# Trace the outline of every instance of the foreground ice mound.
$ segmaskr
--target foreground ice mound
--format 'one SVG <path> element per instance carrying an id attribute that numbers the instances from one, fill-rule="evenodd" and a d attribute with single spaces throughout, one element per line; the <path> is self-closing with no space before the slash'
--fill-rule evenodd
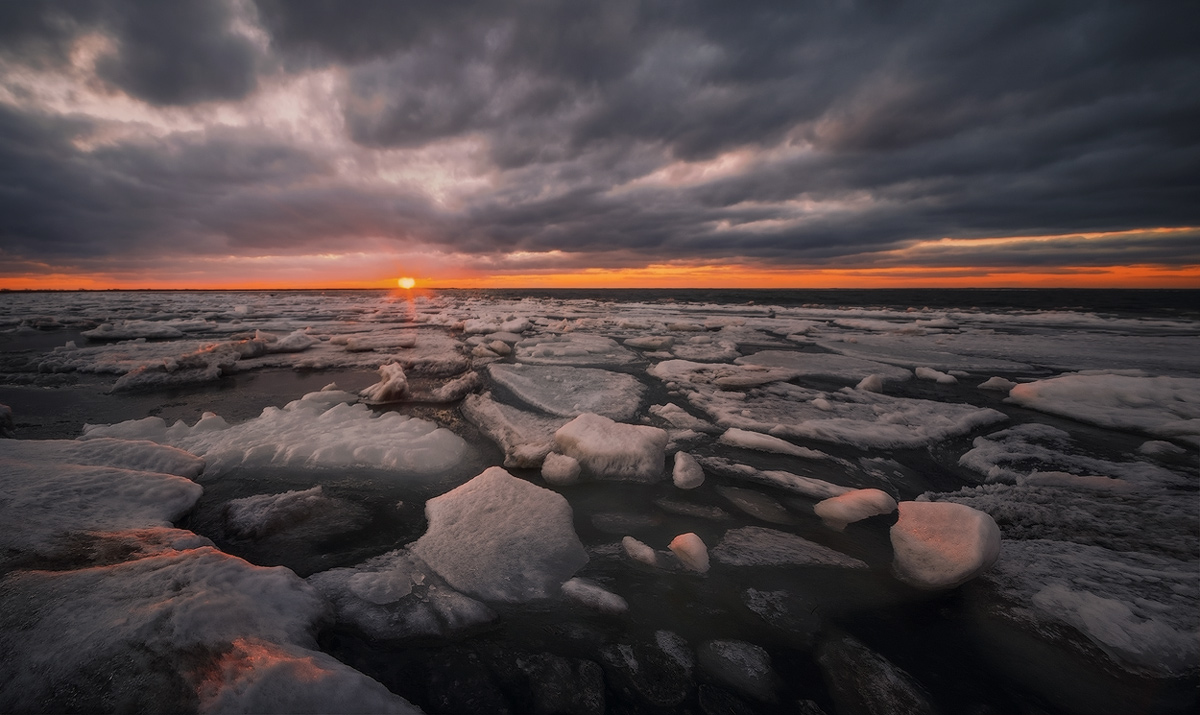
<path id="1" fill-rule="evenodd" d="M 185 478 L 169 474 L 53 461 L 52 455 L 57 441 L 39 444 L 47 459 L 38 459 L 34 449 L 24 448 L 23 460 L 0 455 L 0 532 L 0 562 L 23 560 L 32 556 L 55 557 L 69 554 L 79 538 L 89 539 L 93 533 L 167 526 L 191 509 L 203 491 L 199 485 Z"/>
<path id="2" fill-rule="evenodd" d="M 530 412 L 495 401 L 488 392 L 482 395 L 468 395 L 464 400 L 461 407 L 464 417 L 491 439 L 505 452 L 504 466 L 511 468 L 538 468 L 553 448 L 554 433 L 568 421 L 563 418 L 552 418 Z"/>
<path id="3" fill-rule="evenodd" d="M 621 424 L 600 415 L 583 414 L 562 427 L 554 434 L 554 450 L 578 460 L 584 474 L 597 478 L 649 482 L 657 481 L 663 476 L 667 434 L 664 430 L 650 426 Z"/>
<path id="4" fill-rule="evenodd" d="M 1121 374 L 1075 374 L 1016 385 L 1010 391 L 1008 401 L 1038 410 L 1113 429 L 1137 431 L 1154 436 L 1184 440 L 1194 445 L 1200 445 L 1200 378 L 1134 376 Z"/>
<path id="5" fill-rule="evenodd" d="M 540 366 L 492 364 L 487 367 L 493 380 L 510 390 L 521 400 L 529 405 L 552 415 L 571 417 L 587 412 L 598 414 L 617 420 L 629 420 L 637 414 L 645 389 L 639 381 L 630 375 L 600 369 L 559 366 Z"/>
<path id="6" fill-rule="evenodd" d="M 154 417 L 108 425 L 85 425 L 83 440 L 112 436 L 130 439 L 145 439 L 174 446 L 204 457 L 209 466 L 205 474 L 217 474 L 238 466 L 269 467 L 364 467 L 393 470 L 404 475 L 439 475 L 462 463 L 471 451 L 465 441 L 450 431 L 428 421 L 391 412 L 375 414 L 365 405 L 344 403 L 345 392 L 315 392 L 280 408 L 268 407 L 257 418 L 232 426 L 210 412 L 190 427 L 181 421 L 168 428 L 161 418 Z"/>
<path id="7" fill-rule="evenodd" d="M 1165 675 L 1181 675 L 1194 670 L 1200 657 L 1200 570 L 1194 556 L 1186 561 L 1146 552 L 1115 551 L 1098 546 L 1046 539 L 1015 541 L 1005 539 L 996 567 L 984 577 L 1014 604 L 1013 616 L 1020 621 L 1032 617 L 1073 627 L 1106 652 L 1113 660 L 1127 669 Z"/>
<path id="8" fill-rule="evenodd" d="M 589 560 L 573 528 L 572 511 L 565 498 L 554 492 L 513 477 L 501 468 L 492 467 L 465 484 L 425 503 L 429 529 L 412 547 L 411 551 L 455 589 L 485 601 L 518 602 L 549 597 L 558 593 L 563 583 Z"/>
<path id="9" fill-rule="evenodd" d="M 234 537 L 258 539 L 282 532 L 291 531 L 301 526 L 307 526 L 306 533 L 311 536 L 324 536 L 351 531 L 361 527 L 368 517 L 364 508 L 347 501 L 326 496 L 320 485 L 309 489 L 290 491 L 279 494 L 261 494 L 229 501 L 224 508 L 225 531 Z"/>
<path id="10" fill-rule="evenodd" d="M 899 520 L 890 530 L 894 554 L 893 570 L 901 580 L 923 589 L 949 589 L 965 583 L 991 567 L 998 557 L 1001 540 L 1000 530 L 990 515 L 972 508 L 948 502 L 899 502 Z"/>
<path id="11" fill-rule="evenodd" d="M 360 394 L 364 400 L 373 403 L 380 403 L 397 401 L 404 398 L 408 390 L 408 382 L 403 367 L 396 363 L 387 363 L 379 367 L 380 381 L 362 390 Z"/>
<path id="12" fill-rule="evenodd" d="M 261 568 L 206 547 L 141 558 L 127 563 L 63 572 L 13 572 L 0 583 L 6 597 L 0 605 L 0 663 L 6 676 L 0 692 L 0 709 L 7 711 L 108 711 L 125 710 L 171 712 L 199 707 L 201 711 L 276 709 L 281 702 L 329 704 L 330 695 L 341 698 L 334 709 L 345 712 L 414 712 L 407 702 L 387 692 L 379 683 L 316 651 L 310 629 L 326 608 L 321 598 L 292 572 L 283 568 Z M 90 684 L 100 678 L 106 687 L 65 687 L 69 684 Z"/>

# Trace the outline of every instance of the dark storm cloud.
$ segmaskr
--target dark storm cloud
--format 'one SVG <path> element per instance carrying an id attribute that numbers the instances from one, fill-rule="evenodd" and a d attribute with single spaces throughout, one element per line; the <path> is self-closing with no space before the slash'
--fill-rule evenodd
<path id="1" fill-rule="evenodd" d="M 1200 9 L 1195 2 L 750 2 L 353 2 L 280 0 L 168 3 L 98 0 L 91 2 L 8 3 L 0 11 L 0 46 L 9 65 L 65 66 L 70 45 L 86 31 L 105 34 L 114 48 L 96 64 L 97 80 L 154 105 L 188 105 L 207 100 L 237 100 L 311 69 L 337 68 L 335 96 L 346 136 L 364 155 L 468 137 L 481 142 L 495 179 L 451 210 L 377 182 L 339 178 L 333 157 L 260 130 L 219 130 L 80 150 L 90 121 L 9 108 L 0 113 L 0 233 L 5 251 L 29 256 L 115 253 L 185 235 L 201 250 L 301 249 L 360 234 L 478 254 L 555 250 L 578 254 L 581 266 L 609 251 L 625 260 L 755 258 L 780 264 L 869 264 L 917 241 L 1200 225 L 1200 55 L 1194 36 Z M 1131 262 L 1200 263 L 1195 242 L 1166 236 L 993 249 L 978 258 L 1027 264 Z M 676 162 L 704 162 L 730 151 L 745 155 L 739 169 L 683 180 L 624 185 Z M 266 55 L 236 28 L 237 20 L 258 24 L 271 40 Z M 928 256 L 931 261 L 968 260 L 953 252 Z"/>
<path id="2" fill-rule="evenodd" d="M 184 105 L 211 100 L 241 99 L 255 89 L 259 54 L 251 40 L 233 31 L 233 4 L 217 0 L 49 0 L 42 2 L 7 2 L 0 5 L 0 45 L 22 61 L 41 66 L 66 63 L 71 44 L 86 32 L 99 32 L 114 40 L 116 50 L 101 57 L 96 67 L 100 78 L 127 94 L 157 105 Z"/>

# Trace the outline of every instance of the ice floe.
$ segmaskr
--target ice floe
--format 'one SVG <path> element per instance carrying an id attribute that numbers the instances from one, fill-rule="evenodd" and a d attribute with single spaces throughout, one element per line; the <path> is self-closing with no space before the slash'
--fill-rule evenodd
<path id="1" fill-rule="evenodd" d="M 571 506 L 559 494 L 513 477 L 499 467 L 492 467 L 465 484 L 425 503 L 429 529 L 412 547 L 412 551 L 457 590 L 485 601 L 515 602 L 549 597 L 589 559 L 573 529 Z"/>
<path id="2" fill-rule="evenodd" d="M 737 358 L 734 363 L 790 370 L 794 377 L 815 377 L 850 382 L 858 382 L 866 376 L 877 375 L 881 381 L 903 381 L 911 378 L 912 374 L 909 370 L 880 362 L 833 353 L 804 352 L 775 350 L 766 350 L 747 356 Z"/>
<path id="3" fill-rule="evenodd" d="M 493 364 L 488 366 L 488 372 L 494 381 L 508 389 L 522 401 L 535 408 L 553 415 L 573 417 L 589 411 L 618 421 L 627 421 L 637 414 L 645 389 L 637 379 L 630 375 L 605 370 L 564 366 L 542 366 Z"/>
<path id="4" fill-rule="evenodd" d="M 524 339 L 514 346 L 514 354 L 519 362 L 534 364 L 553 365 L 625 365 L 637 359 L 635 354 L 617 344 L 613 339 L 602 336 L 583 334 L 565 334 L 556 336 L 542 336 Z"/>
<path id="5" fill-rule="evenodd" d="M 695 489 L 704 483 L 704 474 L 703 470 L 695 458 L 685 452 L 680 451 L 675 454 L 672 475 L 672 480 L 676 487 L 683 489 Z"/>
<path id="6" fill-rule="evenodd" d="M 878 489 L 857 489 L 821 501 L 814 506 L 814 512 L 828 526 L 840 532 L 848 525 L 870 517 L 893 513 L 897 508 L 897 503 L 892 496 Z"/>
<path id="7" fill-rule="evenodd" d="M 482 395 L 469 395 L 463 400 L 461 408 L 464 416 L 498 445 L 504 452 L 504 466 L 511 468 L 539 468 L 553 447 L 555 433 L 569 420 L 562 418 L 553 418 L 500 403 L 492 398 L 490 392 Z"/>
<path id="8" fill-rule="evenodd" d="M 1200 379 L 1193 378 L 1115 374 L 1075 374 L 1020 384 L 1011 389 L 1008 400 L 1026 407 L 1113 429 L 1135 431 L 1162 438 L 1182 440 L 1200 447 Z"/>
<path id="9" fill-rule="evenodd" d="M 366 467 L 392 470 L 401 475 L 431 475 L 445 473 L 463 462 L 472 450 L 458 435 L 429 421 L 392 412 L 377 414 L 364 405 L 341 402 L 345 393 L 317 392 L 278 408 L 266 407 L 259 417 L 231 426 L 218 416 L 208 412 L 191 427 L 180 421 L 169 427 L 161 418 L 153 417 L 108 425 L 86 425 L 82 439 L 108 437 L 148 440 L 177 447 L 204 457 L 208 465 L 206 477 L 240 466 Z"/>
<path id="10" fill-rule="evenodd" d="M 564 595 L 580 604 L 603 613 L 618 614 L 626 612 L 629 607 L 625 599 L 590 580 L 576 577 L 564 582 L 561 588 Z"/>
<path id="11" fill-rule="evenodd" d="M 675 537 L 670 543 L 668 548 L 686 568 L 701 573 L 708 572 L 710 564 L 709 560 L 708 549 L 698 535 L 689 532 Z"/>

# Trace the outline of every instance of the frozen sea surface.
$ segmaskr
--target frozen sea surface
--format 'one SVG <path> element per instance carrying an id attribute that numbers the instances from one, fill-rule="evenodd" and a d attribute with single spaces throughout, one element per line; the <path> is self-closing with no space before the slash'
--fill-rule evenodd
<path id="1" fill-rule="evenodd" d="M 1200 707 L 1200 296 L 1196 291 L 340 291 L 326 292 L 5 293 L 0 304 L 0 406 L 0 489 L 0 711 L 14 711 L 681 712 L 1193 713 Z"/>

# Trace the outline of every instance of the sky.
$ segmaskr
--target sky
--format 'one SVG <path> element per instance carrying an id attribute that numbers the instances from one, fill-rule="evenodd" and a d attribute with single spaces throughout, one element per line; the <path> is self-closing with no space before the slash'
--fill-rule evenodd
<path id="1" fill-rule="evenodd" d="M 395 287 L 402 276 L 424 287 L 1200 287 L 1200 2 L 945 1 L 633 2 L 294 0 L 46 0 L 0 3 L 0 289 Z"/>

